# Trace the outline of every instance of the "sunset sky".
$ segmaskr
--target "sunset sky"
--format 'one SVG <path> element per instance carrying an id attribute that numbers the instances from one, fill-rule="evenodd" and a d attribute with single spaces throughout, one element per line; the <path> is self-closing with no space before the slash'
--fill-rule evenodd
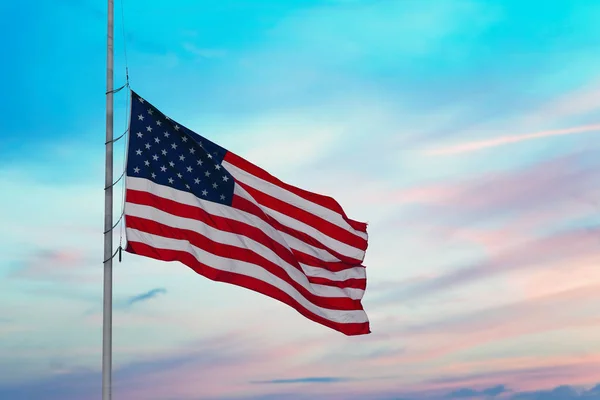
<path id="1" fill-rule="evenodd" d="M 123 253 L 123 262 L 114 264 L 114 400 L 225 400 L 499 399 L 542 400 L 600 399 L 600 76 L 600 0 L 213 0 L 129 0 L 115 1 L 115 87 L 124 84 L 126 59 L 132 88 L 172 118 L 293 185 L 334 197 L 352 219 L 369 222 L 369 245 L 365 262 L 369 284 L 363 301 L 373 334 L 351 338 L 307 320 L 292 308 L 249 290 L 204 279 L 182 264 L 160 262 Z M 1 2 L 3 47 L 0 139 L 0 400 L 97 400 L 101 395 L 103 215 L 106 27 L 104 0 L 24 0 Z M 115 94 L 115 136 L 125 132 L 127 92 Z M 116 144 L 115 178 L 123 171 L 124 141 Z M 120 215 L 122 186 L 115 190 L 115 215 Z"/>

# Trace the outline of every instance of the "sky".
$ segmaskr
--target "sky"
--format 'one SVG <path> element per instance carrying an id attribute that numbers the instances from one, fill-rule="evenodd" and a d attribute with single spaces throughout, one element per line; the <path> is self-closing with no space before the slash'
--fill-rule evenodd
<path id="1" fill-rule="evenodd" d="M 114 399 L 183 400 L 212 399 L 240 400 L 469 399 L 557 400 L 600 399 L 600 26 L 600 2 L 559 0 L 289 0 L 283 1 L 117 0 L 115 10 L 115 87 L 124 84 L 127 64 L 132 88 L 172 118 L 293 185 L 335 197 L 351 218 L 369 223 L 369 245 L 365 262 L 369 284 L 363 302 L 371 322 L 372 334 L 351 338 L 312 322 L 281 303 L 242 288 L 207 280 L 184 266 L 125 254 L 114 266 Z M 0 399 L 95 400 L 101 397 L 103 208 L 106 62 L 106 9 L 104 1 L 87 0 L 1 2 L 3 47 L 0 146 L 0 389 Z M 127 127 L 127 92 L 115 94 L 115 136 Z M 115 177 L 123 170 L 124 142 L 115 144 Z M 122 185 L 115 187 L 114 215 L 120 215 Z"/>

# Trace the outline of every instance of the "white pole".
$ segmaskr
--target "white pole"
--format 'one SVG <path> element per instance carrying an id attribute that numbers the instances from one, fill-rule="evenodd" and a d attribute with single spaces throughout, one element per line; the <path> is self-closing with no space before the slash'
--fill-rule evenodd
<path id="1" fill-rule="evenodd" d="M 105 205 L 104 234 L 104 280 L 103 303 L 103 327 L 102 370 L 102 400 L 111 400 L 112 348 L 112 256 L 113 248 L 112 244 L 113 204 L 113 110 L 113 54 L 114 18 L 114 0 L 108 0 L 107 51 L 106 102 L 106 143 L 105 166 Z"/>

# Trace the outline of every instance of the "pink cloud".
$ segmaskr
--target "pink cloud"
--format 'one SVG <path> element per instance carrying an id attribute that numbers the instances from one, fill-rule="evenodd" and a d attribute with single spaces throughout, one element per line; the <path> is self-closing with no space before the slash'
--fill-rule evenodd
<path id="1" fill-rule="evenodd" d="M 600 124 L 593 124 L 562 129 L 548 130 L 517 135 L 511 135 L 501 136 L 489 139 L 472 141 L 435 149 L 426 150 L 423 154 L 431 156 L 454 155 L 468 153 L 496 147 L 528 141 L 536 139 L 577 134 L 600 131 Z"/>
<path id="2" fill-rule="evenodd" d="M 518 169 L 477 175 L 473 178 L 450 181 L 439 181 L 401 189 L 383 196 L 376 194 L 371 197 L 372 203 L 392 203 L 400 206 L 407 205 L 434 206 L 452 208 L 452 213 L 462 213 L 483 211 L 488 212 L 508 210 L 521 206 L 542 208 L 547 204 L 574 202 L 592 198 L 596 195 L 600 196 L 600 192 L 597 188 L 600 183 L 600 175 L 597 162 L 592 153 L 570 153 L 569 154 Z M 593 161 L 586 162 L 586 155 Z"/>
<path id="3" fill-rule="evenodd" d="M 516 135 L 503 135 L 488 139 L 476 140 L 448 146 L 426 150 L 423 154 L 434 156 L 461 154 L 538 139 L 600 131 L 600 124 L 581 125 L 568 128 L 539 130 L 540 126 L 547 126 L 573 117 L 586 115 L 600 108 L 600 84 L 596 83 L 588 83 L 583 87 L 560 97 L 552 100 L 522 117 L 516 119 L 510 124 L 529 130 L 536 130 L 535 132 Z"/>
<path id="4" fill-rule="evenodd" d="M 575 255 L 567 261 L 554 264 L 549 264 L 547 268 L 538 269 L 519 274 L 519 279 L 513 281 L 516 290 L 518 290 L 528 298 L 535 298 L 550 295 L 559 291 L 568 290 L 589 285 L 600 284 L 600 270 L 597 265 L 600 265 L 600 252 L 594 252 L 594 244 L 592 240 L 591 244 L 590 252 L 583 252 L 579 255 Z"/>
<path id="5" fill-rule="evenodd" d="M 31 251 L 24 260 L 17 264 L 17 269 L 12 273 L 11 277 L 15 278 L 33 280 L 47 280 L 68 282 L 89 283 L 97 282 L 99 269 L 95 271 L 89 268 L 94 261 L 89 258 L 84 252 L 77 249 L 65 249 L 49 250 L 41 249 Z"/>
<path id="6" fill-rule="evenodd" d="M 438 371 L 439 377 L 431 381 L 422 383 L 417 387 L 432 389 L 444 390 L 461 387 L 479 387 L 500 384 L 508 385 L 513 391 L 524 391 L 546 389 L 550 389 L 562 384 L 592 386 L 600 380 L 600 353 L 592 352 L 586 355 L 574 356 L 516 357 L 506 357 L 489 360 L 456 362 L 443 367 Z"/>
<path id="7" fill-rule="evenodd" d="M 600 108 L 600 82 L 588 82 L 581 88 L 573 91 L 556 99 L 551 100 L 533 113 L 522 118 L 520 122 L 527 125 L 537 125 L 545 123 L 550 119 L 556 121 L 575 116 L 584 115 L 596 111 Z"/>
<path id="8" fill-rule="evenodd" d="M 311 340 L 303 340 L 273 345 L 262 343 L 258 335 L 239 331 L 202 340 L 195 344 L 190 344 L 189 348 L 152 357 L 145 357 L 143 361 L 123 365 L 116 368 L 115 376 L 118 382 L 115 391 L 127 398 L 162 399 L 168 397 L 175 397 L 183 399 L 195 399 L 199 396 L 210 398 L 222 398 L 228 396 L 238 396 L 261 395 L 280 392 L 281 386 L 256 383 L 265 380 L 314 376 L 325 376 L 332 371 L 325 368 L 313 368 L 309 371 L 298 366 L 309 353 L 327 345 L 327 341 Z M 285 386 L 293 391 L 302 386 L 302 392 L 311 391 L 311 387 L 299 383 Z M 339 390 L 340 385 L 347 386 L 348 381 L 338 383 L 334 382 L 326 384 Z M 331 389 L 321 386 L 315 390 L 320 393 Z"/>
<path id="9" fill-rule="evenodd" d="M 567 329 L 584 331 L 597 330 L 600 326 L 600 309 L 596 306 L 600 300 L 600 279 L 597 283 L 557 292 L 540 297 L 527 299 L 513 303 L 457 315 L 423 324 L 398 326 L 390 330 L 395 332 L 395 337 L 402 340 L 407 345 L 407 351 L 401 354 L 386 354 L 364 361 L 372 368 L 395 368 L 408 365 L 428 365 L 466 351 L 472 351 L 485 345 L 504 342 L 528 335 L 545 333 Z M 393 340 L 385 339 L 384 342 L 393 343 Z"/>
<path id="10" fill-rule="evenodd" d="M 597 212 L 598 208 L 593 205 L 600 199 L 600 169 L 596 159 L 585 153 L 574 153 L 567 156 L 560 157 L 519 169 L 483 175 L 467 180 L 457 180 L 453 182 L 436 182 L 398 190 L 385 196 L 374 196 L 371 204 L 394 204 L 405 211 L 395 219 L 386 221 L 388 227 L 413 227 L 437 229 L 449 226 L 462 228 L 475 224 L 502 220 L 508 222 L 515 218 L 520 218 L 531 227 L 538 231 L 546 225 L 566 221 L 570 218 L 578 218 Z"/>
<path id="11" fill-rule="evenodd" d="M 448 199 L 454 206 L 460 205 L 462 212 L 482 210 L 499 212 L 505 210 L 509 211 L 521 207 L 542 207 L 549 202 L 554 203 L 560 202 L 573 201 L 573 196 L 588 193 L 593 189 L 588 186 L 600 181 L 600 175 L 595 166 L 586 166 L 581 164 L 581 154 L 574 154 L 558 158 L 522 169 L 484 176 L 473 180 L 460 183 L 458 193 L 454 198 Z M 561 191 L 556 191 L 559 186 Z"/>
<path id="12" fill-rule="evenodd" d="M 518 275 L 531 271 L 542 271 L 549 268 L 564 270 L 572 269 L 582 257 L 597 258 L 600 229 L 595 229 L 574 229 L 546 236 L 536 237 L 509 245 L 479 261 L 468 263 L 460 267 L 445 268 L 445 272 L 439 272 L 429 279 L 422 279 L 416 280 L 412 278 L 402 281 L 396 281 L 394 285 L 388 284 L 390 288 L 387 293 L 381 293 L 377 305 L 393 305 L 400 301 L 414 301 L 449 290 L 454 289 L 493 278 L 504 277 L 514 274 Z M 596 275 L 592 275 L 587 278 L 591 279 Z"/>

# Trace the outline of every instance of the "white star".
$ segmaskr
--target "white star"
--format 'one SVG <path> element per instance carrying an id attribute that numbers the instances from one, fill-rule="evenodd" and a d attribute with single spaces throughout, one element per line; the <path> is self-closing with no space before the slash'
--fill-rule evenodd
<path id="1" fill-rule="evenodd" d="M 198 143 L 201 148 L 203 148 L 203 144 L 200 140 Z"/>
<path id="2" fill-rule="evenodd" d="M 141 113 L 138 117 L 139 120 L 143 121 L 144 117 Z"/>
<path id="3" fill-rule="evenodd" d="M 188 166 L 187 169 L 188 172 L 192 172 L 193 168 L 190 166 Z"/>
<path id="4" fill-rule="evenodd" d="M 169 164 L 172 168 L 173 167 L 175 166 L 174 162 L 170 161 L 172 162 L 169 162 Z"/>
<path id="5" fill-rule="evenodd" d="M 203 163 L 203 161 L 199 159 L 198 161 L 197 159 L 197 164 L 200 165 L 204 164 Z"/>
<path id="6" fill-rule="evenodd" d="M 182 140 L 183 142 L 187 142 L 187 137 L 186 136 L 182 136 Z"/>
<path id="7" fill-rule="evenodd" d="M 226 182 L 229 180 L 228 176 L 223 176 L 223 181 Z"/>
<path id="8" fill-rule="evenodd" d="M 143 162 L 145 163 L 144 164 L 147 166 L 151 165 L 150 164 L 148 160 L 147 160 Z"/>
<path id="9" fill-rule="evenodd" d="M 205 174 L 206 177 L 209 177 L 210 176 L 210 172 L 208 171 L 206 171 Z"/>
<path id="10" fill-rule="evenodd" d="M 193 154 L 195 153 L 195 149 L 194 148 L 190 148 L 190 153 Z"/>
<path id="11" fill-rule="evenodd" d="M 203 196 L 207 196 L 208 193 L 207 190 L 203 190 L 202 193 Z"/>
<path id="12" fill-rule="evenodd" d="M 190 189 L 190 186 L 187 184 L 185 185 L 187 189 Z"/>
<path id="13" fill-rule="evenodd" d="M 159 156 L 155 154 L 154 156 L 153 154 L 153 160 L 156 161 L 157 161 L 159 157 L 157 157 Z"/>
<path id="14" fill-rule="evenodd" d="M 145 145 L 146 149 L 150 149 L 151 147 L 152 146 L 148 143 Z"/>
<path id="15" fill-rule="evenodd" d="M 213 183 L 212 187 L 215 189 L 218 187 L 217 183 Z"/>
<path id="16" fill-rule="evenodd" d="M 148 111 L 147 111 L 149 115 L 152 115 L 153 114 L 153 110 L 152 109 L 148 109 Z"/>
<path id="17" fill-rule="evenodd" d="M 143 154 L 142 153 L 142 151 L 143 150 L 140 149 L 136 150 L 136 154 L 139 155 Z"/>
<path id="18" fill-rule="evenodd" d="M 163 155 L 167 155 L 167 152 L 164 148 L 161 152 Z"/>
<path id="19" fill-rule="evenodd" d="M 156 174 L 154 173 L 151 174 L 151 175 L 154 180 L 156 178 Z"/>
<path id="20" fill-rule="evenodd" d="M 137 135 L 139 138 L 143 137 L 143 133 L 139 132 L 138 131 Z"/>
<path id="21" fill-rule="evenodd" d="M 136 174 L 139 173 L 140 170 L 137 166 L 136 168 L 135 166 L 134 171 Z"/>
<path id="22" fill-rule="evenodd" d="M 164 117 L 168 120 L 169 120 L 171 119 L 167 116 Z"/>
<path id="23" fill-rule="evenodd" d="M 185 156 L 181 155 L 180 154 L 179 158 L 182 162 L 183 161 L 185 160 Z"/>
<path id="24" fill-rule="evenodd" d="M 177 131 L 181 128 L 177 125 L 175 125 L 174 129 Z"/>
<path id="25" fill-rule="evenodd" d="M 170 184 L 173 184 L 174 180 L 171 178 L 168 179 L 168 180 Z"/>
<path id="26" fill-rule="evenodd" d="M 215 167 L 216 170 L 220 170 L 221 168 L 222 167 L 218 164 L 216 164 Z"/>
<path id="27" fill-rule="evenodd" d="M 170 135 L 169 133 L 165 131 L 164 134 L 164 135 L 167 139 Z"/>
<path id="28" fill-rule="evenodd" d="M 223 202 L 225 200 L 225 196 L 224 195 L 220 195 L 220 198 Z"/>
<path id="29" fill-rule="evenodd" d="M 157 126 L 161 126 L 161 124 L 162 124 L 160 120 L 157 120 L 156 122 Z"/>
<path id="30" fill-rule="evenodd" d="M 151 132 L 152 131 L 152 127 L 151 126 L 147 126 L 147 128 L 146 128 L 148 132 Z"/>
<path id="31" fill-rule="evenodd" d="M 173 149 L 176 149 L 177 148 L 177 144 L 174 143 L 171 145 Z"/>
<path id="32" fill-rule="evenodd" d="M 181 180 L 182 178 L 183 177 L 181 173 L 178 173 L 177 175 Z"/>
<path id="33" fill-rule="evenodd" d="M 157 137 L 156 136 L 155 141 L 156 143 L 160 143 L 160 139 Z"/>
<path id="34" fill-rule="evenodd" d="M 144 99 L 143 99 L 140 97 L 138 98 L 139 102 L 143 104 L 144 103 Z"/>
<path id="35" fill-rule="evenodd" d="M 208 158 L 211 159 L 212 159 L 212 155 L 211 154 L 207 154 Z"/>
<path id="36" fill-rule="evenodd" d="M 199 184 L 200 183 L 200 179 L 199 178 L 195 178 L 194 181 L 195 184 Z"/>
<path id="37" fill-rule="evenodd" d="M 165 167 L 164 165 L 159 168 L 162 170 L 160 171 L 165 172 L 167 168 L 166 169 L 166 165 Z"/>

